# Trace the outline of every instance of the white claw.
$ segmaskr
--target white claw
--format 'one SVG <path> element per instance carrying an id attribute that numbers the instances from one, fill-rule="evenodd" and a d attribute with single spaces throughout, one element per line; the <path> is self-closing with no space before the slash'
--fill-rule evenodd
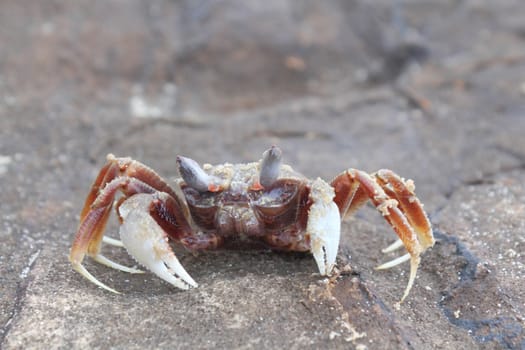
<path id="1" fill-rule="evenodd" d="M 166 234 L 153 218 L 148 214 L 148 208 L 152 200 L 152 194 L 138 194 L 125 201 L 119 208 L 119 212 L 123 219 L 123 223 L 120 228 L 120 234 L 122 242 L 130 254 L 141 264 L 162 279 L 176 287 L 183 289 L 188 289 L 191 287 L 197 287 L 197 284 L 185 270 L 179 262 L 168 243 Z"/>
<path id="2" fill-rule="evenodd" d="M 317 179 L 311 185 L 310 199 L 313 201 L 308 214 L 307 231 L 310 235 L 311 239 L 311 249 L 319 269 L 320 275 L 330 275 L 334 267 L 339 245 L 341 220 L 339 210 L 336 204 L 333 202 L 334 192 L 333 188 L 321 179 Z"/>

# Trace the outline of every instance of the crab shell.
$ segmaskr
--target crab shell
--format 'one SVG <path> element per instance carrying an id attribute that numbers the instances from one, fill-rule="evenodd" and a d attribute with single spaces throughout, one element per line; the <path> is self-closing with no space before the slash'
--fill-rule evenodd
<path id="1" fill-rule="evenodd" d="M 176 181 L 181 189 L 191 218 L 194 234 L 191 238 L 183 241 L 189 249 L 204 249 L 209 248 L 256 245 L 259 243 L 272 249 L 286 251 L 311 251 L 322 275 L 330 274 L 334 265 L 339 243 L 341 219 L 339 209 L 333 200 L 335 193 L 333 187 L 321 179 L 310 180 L 295 171 L 289 165 L 280 165 L 273 181 L 261 176 L 262 161 L 242 164 L 203 165 L 203 170 L 209 177 L 214 191 L 199 191 L 182 179 Z M 216 246 L 202 246 L 204 241 L 212 235 Z M 200 243 L 189 243 L 196 240 Z"/>

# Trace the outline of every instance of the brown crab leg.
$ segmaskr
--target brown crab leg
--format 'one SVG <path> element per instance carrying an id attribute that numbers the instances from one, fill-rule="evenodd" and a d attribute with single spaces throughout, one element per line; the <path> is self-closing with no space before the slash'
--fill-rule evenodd
<path id="1" fill-rule="evenodd" d="M 170 197 L 177 198 L 175 193 L 163 179 L 148 167 L 130 158 L 116 158 L 110 153 L 107 158 L 108 160 L 97 176 L 86 199 L 83 209 L 80 216 L 80 221 L 71 250 L 69 258 L 75 270 L 94 283 L 106 289 L 117 292 L 97 280 L 81 265 L 86 253 L 98 262 L 119 270 L 132 273 L 139 273 L 143 271 L 124 266 L 110 260 L 100 254 L 100 245 L 103 240 L 105 227 L 117 192 L 121 191 L 125 196 L 120 199 L 116 209 L 128 197 L 137 193 L 152 193 L 156 191 L 168 193 Z M 108 239 L 109 244 L 121 245 L 121 241 Z"/>
<path id="2" fill-rule="evenodd" d="M 83 267 L 82 262 L 86 254 L 93 256 L 97 256 L 99 251 L 100 241 L 104 231 L 111 210 L 111 206 L 90 211 L 84 218 L 80 224 L 71 249 L 69 259 L 72 264 L 74 269 L 87 279 L 99 286 L 112 292 L 117 293 L 117 291 L 105 285 L 99 281 L 93 276 Z"/>
<path id="3" fill-rule="evenodd" d="M 75 269 L 91 281 L 104 288 L 114 292 L 116 291 L 97 281 L 82 265 L 82 261 L 86 254 L 90 256 L 96 261 L 108 266 L 125 272 L 134 273 L 141 273 L 142 271 L 124 266 L 112 261 L 101 254 L 100 253 L 100 244 L 102 240 L 109 215 L 111 211 L 115 195 L 119 189 L 127 196 L 137 193 L 151 193 L 156 191 L 148 185 L 134 178 L 118 177 L 107 183 L 94 202 L 90 205 L 90 210 L 81 222 L 77 231 L 71 250 L 69 258 Z"/>
<path id="4" fill-rule="evenodd" d="M 81 222 L 91 209 L 91 206 L 108 182 L 119 176 L 133 177 L 138 179 L 161 192 L 166 192 L 176 199 L 176 196 L 173 190 L 155 171 L 143 164 L 128 157 L 117 158 L 112 154 L 108 154 L 106 163 L 99 172 L 96 179 L 91 187 L 89 194 L 86 198 L 80 217 Z"/>
<path id="5" fill-rule="evenodd" d="M 369 198 L 367 194 L 361 186 L 359 182 L 354 180 L 346 171 L 334 179 L 331 184 L 335 191 L 334 201 L 338 207 L 340 211 L 341 218 L 349 217 L 351 215 L 367 202 Z"/>
<path id="6" fill-rule="evenodd" d="M 409 292 L 415 279 L 420 260 L 419 256 L 426 248 L 426 242 L 419 242 L 419 236 L 412 227 L 412 222 L 420 223 L 417 210 L 409 214 L 411 219 L 408 218 L 404 211 L 409 211 L 414 209 L 409 205 L 399 208 L 397 197 L 403 197 L 404 191 L 409 189 L 401 187 L 397 190 L 395 189 L 386 193 L 375 178 L 362 171 L 354 169 L 351 169 L 339 175 L 332 181 L 332 185 L 336 191 L 336 196 L 334 200 L 344 214 L 354 211 L 364 203 L 368 197 L 376 207 L 382 214 L 387 222 L 391 225 L 407 250 L 409 254 L 382 265 L 379 268 L 389 268 L 409 259 L 411 260 L 411 269 L 408 283 L 401 301 L 405 299 Z M 389 181 L 396 181 L 396 177 L 392 180 L 391 172 L 386 171 L 380 171 L 384 176 L 388 176 Z M 392 197 L 392 191 L 398 194 Z M 395 185 L 400 185 L 397 181 Z"/>
<path id="7" fill-rule="evenodd" d="M 94 202 L 102 188 L 110 181 L 119 175 L 120 171 L 117 162 L 111 161 L 108 158 L 108 161 L 100 171 L 96 179 L 91 187 L 90 191 L 86 198 L 83 208 L 80 215 L 80 220 L 82 222 L 91 209 L 91 204 Z"/>
<path id="8" fill-rule="evenodd" d="M 388 196 L 397 200 L 401 209 L 414 229 L 422 246 L 423 251 L 424 250 L 434 245 L 435 241 L 432 232 L 431 225 L 421 203 L 414 193 L 415 187 L 412 181 L 410 180 L 405 181 L 392 171 L 387 169 L 382 169 L 375 174 L 377 180 L 380 185 Z"/>
<path id="9" fill-rule="evenodd" d="M 150 168 L 130 158 L 117 158 L 110 153 L 107 157 L 107 162 L 97 176 L 85 201 L 84 207 L 80 216 L 80 223 L 79 230 L 86 217 L 92 211 L 101 206 L 101 202 L 105 201 L 102 205 L 111 205 L 115 195 L 115 189 L 105 188 L 111 181 L 118 177 L 134 179 L 133 184 L 137 187 L 137 192 L 146 192 L 151 193 L 152 189 L 161 192 L 167 192 L 172 198 L 177 198 L 176 194 L 166 182 Z M 100 224 L 102 233 L 105 225 L 104 220 L 98 220 L 104 223 Z M 94 212 L 92 215 L 97 216 Z"/>

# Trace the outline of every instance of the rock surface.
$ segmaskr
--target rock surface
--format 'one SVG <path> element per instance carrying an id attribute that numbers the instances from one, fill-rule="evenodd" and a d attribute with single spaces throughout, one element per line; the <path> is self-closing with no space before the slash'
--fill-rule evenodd
<path id="1" fill-rule="evenodd" d="M 515 0 L 493 2 L 387 1 L 367 5 L 364 1 L 230 1 L 126 1 L 25 2 L 6 0 L 0 4 L 0 210 L 0 349 L 77 348 L 204 348 L 465 349 L 525 349 L 525 3 Z M 365 208 L 343 224 L 338 266 L 347 270 L 335 280 L 320 279 L 311 256 L 262 252 L 217 252 L 194 256 L 180 250 L 180 261 L 199 284 L 198 290 L 178 291 L 150 275 L 126 275 L 87 260 L 86 266 L 96 277 L 125 294 L 113 295 L 94 286 L 72 270 L 67 257 L 83 200 L 107 153 L 137 158 L 170 180 L 175 174 L 175 155 L 180 154 L 208 163 L 255 161 L 270 144 L 280 145 L 286 162 L 308 176 L 329 179 L 349 166 L 369 171 L 387 167 L 413 180 L 434 226 L 437 245 L 425 254 L 413 291 L 398 311 L 394 306 L 406 286 L 408 265 L 380 272 L 373 267 L 396 256 L 379 252 L 396 238 L 375 209 Z M 121 249 L 104 247 L 106 254 L 125 264 L 134 263 Z M 116 221 L 107 230 L 115 237 Z"/>

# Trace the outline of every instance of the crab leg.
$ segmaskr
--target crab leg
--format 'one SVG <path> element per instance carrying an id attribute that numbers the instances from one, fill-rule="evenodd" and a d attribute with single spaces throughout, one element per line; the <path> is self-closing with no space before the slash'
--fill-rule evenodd
<path id="1" fill-rule="evenodd" d="M 112 207 L 114 198 L 117 191 L 120 190 L 126 195 L 130 195 L 141 192 L 154 192 L 153 188 L 137 179 L 124 177 L 118 177 L 107 183 L 103 190 L 90 206 L 90 210 L 84 217 L 79 226 L 70 254 L 70 261 L 72 262 L 74 269 L 96 284 L 115 293 L 115 291 L 101 283 L 82 266 L 82 260 L 86 254 L 90 256 L 96 261 L 105 265 L 125 272 L 134 273 L 141 273 L 142 271 L 124 266 L 112 261 L 100 254 L 100 247 L 104 232 Z"/>
<path id="2" fill-rule="evenodd" d="M 134 268 L 125 266 L 115 262 L 102 255 L 102 254 L 99 253 L 91 258 L 95 259 L 94 260 L 104 265 L 120 271 L 131 273 L 144 273 L 144 271 Z"/>
<path id="3" fill-rule="evenodd" d="M 90 272 L 86 270 L 82 264 L 85 255 L 96 256 L 99 254 L 101 238 L 103 234 L 111 208 L 111 205 L 106 208 L 101 208 L 89 212 L 80 224 L 71 249 L 69 259 L 72 264 L 74 269 L 87 279 L 100 287 L 112 292 L 117 293 L 119 292 L 98 281 Z"/>
<path id="4" fill-rule="evenodd" d="M 80 221 L 71 250 L 69 258 L 75 270 L 92 282 L 103 288 L 115 292 L 116 291 L 100 282 L 81 265 L 86 254 L 98 262 L 121 271 L 132 273 L 141 273 L 141 270 L 127 267 L 112 261 L 99 253 L 102 241 L 118 246 L 122 246 L 122 242 L 104 236 L 104 232 L 116 194 L 120 191 L 124 196 L 117 207 L 128 197 L 138 193 L 151 193 L 159 191 L 167 192 L 170 196 L 175 196 L 174 192 L 155 172 L 144 165 L 129 158 L 116 158 L 111 154 L 107 156 L 108 162 L 100 171 L 87 197 L 80 217 Z M 178 218 L 180 222 L 185 222 L 184 215 L 179 213 Z"/>
<path id="5" fill-rule="evenodd" d="M 387 247 L 381 250 L 383 254 L 384 253 L 387 253 L 392 252 L 402 247 L 403 247 L 403 242 L 399 239 Z"/>
<path id="6" fill-rule="evenodd" d="M 121 241 L 107 236 L 103 236 L 102 241 L 104 243 L 117 247 L 124 247 Z"/>
<path id="7" fill-rule="evenodd" d="M 410 253 L 409 255 L 408 253 L 403 255 L 388 262 L 384 263 L 379 266 L 376 267 L 377 270 L 382 270 L 391 268 L 396 266 L 406 261 L 410 260 Z"/>
<path id="8" fill-rule="evenodd" d="M 382 214 L 385 219 L 392 227 L 407 250 L 408 254 L 378 267 L 379 269 L 390 268 L 408 260 L 412 262 L 408 284 L 402 297 L 401 302 L 406 298 L 414 282 L 420 261 L 420 254 L 427 248 L 433 244 L 432 230 L 419 201 L 415 197 L 414 193 L 407 187 L 398 176 L 387 170 L 380 170 L 375 178 L 362 171 L 354 169 L 350 169 L 335 178 L 332 183 L 336 193 L 335 201 L 343 215 L 354 211 L 365 203 L 367 197 Z M 397 247 L 397 243 L 388 248 Z M 377 180 L 377 176 L 383 177 Z"/>
<path id="9" fill-rule="evenodd" d="M 89 212 L 93 203 L 107 184 L 116 177 L 120 176 L 136 178 L 152 187 L 158 191 L 165 192 L 176 198 L 174 191 L 170 187 L 155 171 L 143 164 L 128 157 L 118 158 L 111 154 L 107 154 L 107 162 L 102 168 L 96 178 L 85 201 L 80 217 L 81 223 Z"/>
<path id="10" fill-rule="evenodd" d="M 404 181 L 396 174 L 390 170 L 384 169 L 378 171 L 375 175 L 380 185 L 391 198 L 395 198 L 398 202 L 400 207 L 418 236 L 418 239 L 422 246 L 423 250 L 434 245 L 435 241 L 432 232 L 430 223 L 419 200 L 414 193 L 415 187 L 411 180 Z"/>
<path id="11" fill-rule="evenodd" d="M 110 159 L 108 154 L 108 161 L 99 172 L 98 176 L 91 187 L 90 191 L 87 196 L 82 210 L 80 216 L 80 221 L 82 222 L 86 216 L 91 210 L 91 204 L 95 201 L 103 187 L 110 181 L 119 175 L 120 170 L 117 162 L 112 159 Z"/>

